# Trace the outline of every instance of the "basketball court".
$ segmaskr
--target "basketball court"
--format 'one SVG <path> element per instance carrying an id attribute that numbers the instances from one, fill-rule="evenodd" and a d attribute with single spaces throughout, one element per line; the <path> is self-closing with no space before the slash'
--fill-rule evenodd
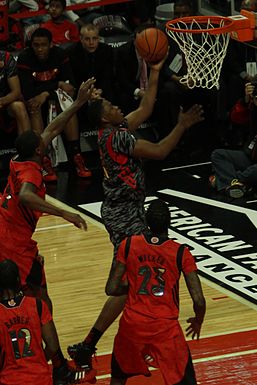
<path id="1" fill-rule="evenodd" d="M 257 298 L 256 255 L 257 199 L 253 196 L 232 201 L 213 192 L 208 186 L 207 180 L 211 169 L 208 161 L 198 164 L 186 164 L 182 166 L 169 167 L 168 161 L 159 170 L 155 169 L 149 184 L 149 192 L 155 181 L 159 188 L 147 198 L 146 203 L 159 196 L 169 204 L 171 215 L 170 236 L 188 245 L 196 258 L 207 303 L 207 311 L 200 341 L 188 341 L 191 351 L 199 384 L 232 385 L 255 385 L 257 380 L 257 345 L 256 308 Z M 76 196 L 66 195 L 74 207 L 87 217 L 88 231 L 84 233 L 62 219 L 44 215 L 40 220 L 35 236 L 45 260 L 49 289 L 54 305 L 54 314 L 63 350 L 70 344 L 81 340 L 92 326 L 106 298 L 104 292 L 105 282 L 108 275 L 112 256 L 112 247 L 99 215 L 101 200 L 96 201 L 101 194 L 100 186 L 93 185 L 96 193 L 92 195 L 92 186 L 78 182 L 77 187 L 72 180 L 73 188 L 77 191 Z M 110 362 L 113 340 L 118 326 L 116 321 L 99 342 L 95 363 L 99 385 L 109 384 L 110 372 Z M 182 277 L 180 291 L 180 320 L 184 331 L 186 327 L 186 319 L 193 315 L 192 304 Z M 153 370 L 150 378 L 139 377 L 128 381 L 129 385 L 163 385 L 159 370 Z M 52 185 L 51 190 L 52 196 L 61 196 L 58 186 L 54 194 Z M 158 172 L 158 183 L 154 179 Z M 66 191 L 70 191 L 67 184 Z"/>

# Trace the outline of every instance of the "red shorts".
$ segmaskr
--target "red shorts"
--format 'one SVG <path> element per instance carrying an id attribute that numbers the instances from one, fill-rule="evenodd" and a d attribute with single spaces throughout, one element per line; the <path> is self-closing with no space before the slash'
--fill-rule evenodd
<path id="1" fill-rule="evenodd" d="M 14 261 L 18 265 L 19 269 L 21 282 L 22 286 L 32 285 L 45 287 L 46 283 L 45 274 L 43 265 L 40 261 L 38 254 L 37 242 L 31 239 L 30 234 L 15 231 L 11 231 L 8 227 L 3 225 L 0 223 L 1 228 L 0 237 L 0 261 L 8 258 Z"/>
<path id="2" fill-rule="evenodd" d="M 150 373 L 145 358 L 146 356 L 150 356 L 152 360 L 150 365 L 160 369 L 165 385 L 179 384 L 192 385 L 196 384 L 195 376 L 190 354 L 189 349 L 180 326 L 177 320 L 163 320 L 163 328 L 158 320 L 156 329 L 153 322 L 149 327 L 149 337 L 143 330 L 142 335 L 140 330 L 142 326 L 137 320 L 132 328 L 132 323 L 127 324 L 122 316 L 120 323 L 119 329 L 115 339 L 113 353 L 114 357 L 113 362 L 117 362 L 119 369 L 113 365 L 112 370 L 112 376 L 117 378 L 126 377 L 118 374 L 122 373 L 128 376 L 141 374 L 149 377 Z"/>

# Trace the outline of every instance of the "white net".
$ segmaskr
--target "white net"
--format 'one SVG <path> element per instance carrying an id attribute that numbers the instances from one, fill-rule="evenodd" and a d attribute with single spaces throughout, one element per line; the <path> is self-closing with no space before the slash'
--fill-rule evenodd
<path id="1" fill-rule="evenodd" d="M 230 37 L 230 33 L 226 32 L 211 34 L 210 31 L 215 28 L 224 26 L 224 19 L 220 20 L 219 25 L 211 23 L 211 19 L 207 19 L 206 23 L 199 22 L 193 18 L 189 25 L 182 20 L 177 21 L 176 23 L 170 22 L 169 26 L 177 30 L 167 29 L 169 36 L 176 41 L 184 55 L 187 67 L 187 74 L 182 77 L 180 81 L 181 83 L 186 85 L 190 88 L 199 87 L 210 89 L 214 87 L 219 88 L 219 80 L 223 61 L 225 57 Z M 190 30 L 199 30 L 199 32 L 191 33 Z"/>

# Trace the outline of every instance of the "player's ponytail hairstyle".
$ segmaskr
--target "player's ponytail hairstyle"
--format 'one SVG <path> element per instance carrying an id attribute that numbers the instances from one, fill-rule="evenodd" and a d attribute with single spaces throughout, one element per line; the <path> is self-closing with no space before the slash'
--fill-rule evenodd
<path id="1" fill-rule="evenodd" d="M 157 235 L 166 234 L 168 233 L 168 229 L 170 222 L 170 213 L 168 207 L 168 205 L 163 201 L 159 199 L 150 203 L 150 204 L 146 213 L 146 221 L 152 233 L 156 234 Z"/>
<path id="2" fill-rule="evenodd" d="M 20 281 L 19 270 L 17 264 L 13 261 L 9 259 L 6 259 L 1 262 L 0 263 L 0 293 L 1 293 L 5 290 L 12 290 L 18 293 L 20 289 Z"/>
<path id="3" fill-rule="evenodd" d="M 33 130 L 27 130 L 17 137 L 16 141 L 15 142 L 15 146 L 21 160 L 24 161 L 33 157 L 37 148 L 39 147 L 41 138 L 40 135 L 36 134 Z"/>
<path id="4" fill-rule="evenodd" d="M 87 112 L 88 116 L 88 119 L 90 126 L 91 129 L 98 129 L 101 127 L 102 121 L 103 104 L 103 99 L 99 98 L 100 99 L 93 100 L 89 103 Z"/>

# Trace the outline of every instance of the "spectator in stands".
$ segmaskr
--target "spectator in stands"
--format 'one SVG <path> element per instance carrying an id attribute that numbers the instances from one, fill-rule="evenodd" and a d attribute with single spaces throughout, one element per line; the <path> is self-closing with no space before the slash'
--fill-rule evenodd
<path id="1" fill-rule="evenodd" d="M 9 3 L 9 13 L 32 12 L 36 12 L 40 10 L 44 9 L 46 2 L 45 0 L 11 0 Z M 23 18 L 21 20 L 22 25 L 27 28 L 28 27 L 32 27 L 33 29 L 33 25 L 36 24 L 40 23 L 44 21 L 49 17 L 47 16 L 43 14 L 44 15 L 40 15 Z"/>
<path id="2" fill-rule="evenodd" d="M 98 16 L 103 13 L 102 12 L 102 8 L 104 7 L 98 6 L 92 6 L 90 8 L 89 4 L 86 6 L 87 1 L 83 0 L 67 0 L 67 6 L 72 6 L 79 5 L 83 4 L 86 7 L 81 8 L 78 10 L 70 10 L 65 12 L 65 14 L 71 21 L 76 22 L 76 24 L 80 27 L 81 27 L 86 23 L 91 22 L 94 18 L 94 17 Z"/>
<path id="3" fill-rule="evenodd" d="M 66 46 L 71 43 L 79 41 L 79 32 L 78 28 L 76 24 L 70 21 L 65 18 L 64 13 L 66 6 L 66 0 L 50 0 L 49 5 L 48 12 L 50 16 L 50 20 L 49 20 L 40 26 L 47 29 L 52 33 L 53 41 L 52 39 L 53 44 L 58 45 L 62 45 Z"/>
<path id="4" fill-rule="evenodd" d="M 184 1 L 176 0 L 174 6 L 174 19 L 176 18 L 180 18 L 184 17 L 191 16 L 193 11 L 192 7 L 192 3 L 190 0 Z"/>
<path id="5" fill-rule="evenodd" d="M 26 48 L 18 57 L 18 65 L 19 75 L 24 96 L 27 102 L 33 128 L 36 132 L 41 133 L 44 126 L 42 120 L 46 121 L 50 101 L 54 100 L 57 107 L 57 112 L 61 111 L 59 100 L 55 90 L 60 89 L 72 97 L 75 93 L 74 82 L 69 60 L 63 50 L 52 45 L 52 37 L 51 32 L 43 28 L 39 28 L 32 34 L 31 41 L 31 47 Z M 77 118 L 75 114 L 68 122 L 64 131 L 66 139 L 66 148 L 68 157 L 72 160 L 79 177 L 91 177 L 91 172 L 85 167 L 83 158 L 81 154 L 79 132 Z M 50 162 L 48 157 L 45 157 L 43 166 L 46 172 L 45 180 L 56 180 L 56 176 Z"/>
<path id="6" fill-rule="evenodd" d="M 114 99 L 113 87 L 114 81 L 114 68 L 113 51 L 112 47 L 104 43 L 100 42 L 99 31 L 98 27 L 91 23 L 87 23 L 81 27 L 80 34 L 80 41 L 70 48 L 68 52 L 73 73 L 75 80 L 75 84 L 77 88 L 84 81 L 91 77 L 96 78 L 96 88 L 102 90 L 102 95 L 109 100 L 113 101 Z M 90 123 L 87 119 L 87 105 L 84 105 L 78 112 L 78 117 L 80 126 L 83 131 L 92 129 Z"/>
<path id="7" fill-rule="evenodd" d="M 18 12 L 33 11 L 37 11 L 40 9 L 44 8 L 44 0 L 10 0 L 9 3 L 9 9 L 10 13 Z"/>
<path id="8" fill-rule="evenodd" d="M 257 1 L 255 0 L 243 0 L 241 5 L 241 9 L 245 9 L 250 11 L 257 12 Z"/>
<path id="9" fill-rule="evenodd" d="M 31 125 L 29 117 L 22 97 L 21 90 L 20 82 L 17 73 L 17 69 L 16 62 L 12 55 L 8 52 L 4 51 L 0 51 L 0 108 L 1 118 L 5 121 L 5 111 L 7 111 L 7 114 L 15 119 L 17 124 L 18 132 L 20 134 L 25 131 L 30 129 Z"/>
<path id="10" fill-rule="evenodd" d="M 98 27 L 92 24 L 86 24 L 80 28 L 80 40 L 69 52 L 70 61 L 75 80 L 75 83 L 77 87 L 84 81 L 91 77 L 95 77 L 96 81 L 96 88 L 100 88 L 102 91 L 102 95 L 109 100 L 113 101 L 113 84 L 114 78 L 113 69 L 114 65 L 113 58 L 113 49 L 108 45 L 99 41 L 99 31 Z"/>
<path id="11" fill-rule="evenodd" d="M 191 132 L 187 132 L 183 138 L 181 144 L 183 144 L 185 152 L 189 154 L 197 153 L 198 156 L 203 148 L 211 147 L 214 142 L 214 138 L 212 134 L 214 133 L 214 123 L 215 109 L 217 94 L 216 90 L 210 90 L 198 87 L 191 89 L 186 85 L 180 82 L 181 78 L 187 74 L 187 68 L 185 58 L 178 45 L 173 39 L 169 37 L 169 44 L 170 46 L 169 55 L 163 67 L 161 76 L 163 84 L 159 89 L 156 108 L 158 125 L 161 137 L 166 137 L 168 128 L 176 125 L 181 106 L 186 110 L 196 103 L 203 106 L 205 115 L 205 121 L 194 127 Z M 192 15 L 191 1 L 187 0 L 177 0 L 174 5 L 174 18 Z M 198 138 L 201 137 L 201 144 Z"/>
<path id="12" fill-rule="evenodd" d="M 253 187 L 257 187 L 257 118 L 257 86 L 251 83 L 247 83 L 245 86 L 245 97 L 237 102 L 231 112 L 231 120 L 235 123 L 242 124 L 246 126 L 249 125 L 250 138 L 247 142 L 243 150 L 217 149 L 213 151 L 211 157 L 214 174 L 210 176 L 209 180 L 212 187 L 217 189 L 218 192 L 223 192 L 232 198 L 241 198 Z"/>
<path id="13" fill-rule="evenodd" d="M 257 67 L 256 63 L 257 59 L 257 50 L 255 44 L 245 44 L 239 41 L 232 39 L 231 38 L 229 44 L 226 55 L 223 63 L 220 81 L 219 100 L 219 113 L 222 118 L 224 127 L 222 134 L 224 144 L 231 146 L 240 146 L 244 137 L 244 132 L 238 127 L 231 127 L 228 131 L 229 123 L 229 112 L 238 100 L 244 93 L 245 84 L 252 81 L 257 78 Z M 255 12 L 257 11 L 257 0 L 243 0 L 240 8 Z"/>

